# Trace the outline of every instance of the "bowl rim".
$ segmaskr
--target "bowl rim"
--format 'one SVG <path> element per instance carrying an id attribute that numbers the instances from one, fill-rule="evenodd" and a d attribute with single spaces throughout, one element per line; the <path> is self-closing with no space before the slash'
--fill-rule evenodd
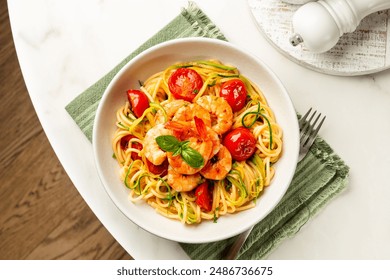
<path id="1" fill-rule="evenodd" d="M 231 230 L 218 237 L 191 238 L 180 236 L 173 236 L 161 233 L 157 231 L 151 226 L 146 225 L 129 216 L 126 210 L 116 198 L 103 175 L 103 169 L 101 162 L 97 141 L 100 127 L 98 125 L 102 116 L 102 112 L 105 104 L 116 84 L 123 78 L 122 76 L 134 65 L 155 52 L 173 46 L 180 44 L 197 43 L 209 44 L 220 47 L 233 49 L 233 51 L 240 53 L 254 60 L 256 64 L 261 65 L 276 85 L 280 89 L 286 104 L 295 112 L 293 103 L 286 89 L 280 80 L 272 70 L 259 58 L 241 47 L 229 42 L 217 39 L 198 37 L 184 38 L 174 39 L 160 43 L 145 50 L 137 55 L 126 63 L 114 76 L 103 93 L 97 109 L 94 121 L 92 136 L 92 141 L 95 164 L 98 172 L 99 178 L 106 192 L 114 204 L 128 219 L 141 228 L 157 236 L 173 241 L 187 243 L 200 243 L 213 242 L 232 237 L 252 227 L 266 217 L 277 205 L 285 194 L 290 184 L 295 172 L 296 164 L 298 160 L 299 144 L 299 138 L 295 139 L 295 144 L 294 151 L 290 156 L 292 157 L 291 161 L 294 166 L 287 175 L 285 179 L 285 185 L 279 195 L 275 200 L 272 206 L 268 208 L 260 218 L 254 219 L 252 223 L 248 223 L 245 227 L 241 227 L 237 230 Z M 299 131 L 297 119 L 292 121 L 293 130 Z M 155 212 L 153 213 L 163 219 L 171 220 Z M 174 221 L 181 227 L 180 221 Z M 209 221 L 202 221 L 203 224 Z M 266 92 L 265 96 L 268 101 Z M 185 225 L 190 227 L 193 225 Z M 237 66 L 238 70 L 241 67 Z M 298 132 L 295 136 L 298 137 Z M 132 202 L 128 201 L 129 205 Z"/>

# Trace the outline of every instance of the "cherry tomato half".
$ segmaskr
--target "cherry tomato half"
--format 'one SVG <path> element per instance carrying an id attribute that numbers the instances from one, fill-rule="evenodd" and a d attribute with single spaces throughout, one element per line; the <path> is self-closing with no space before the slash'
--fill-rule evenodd
<path id="1" fill-rule="evenodd" d="M 238 161 L 242 161 L 247 159 L 251 157 L 255 151 L 256 140 L 255 138 L 249 129 L 243 127 L 239 127 L 229 132 L 225 137 L 223 141 L 223 145 L 229 150 L 233 159 Z"/>
<path id="2" fill-rule="evenodd" d="M 212 196 L 208 186 L 208 182 L 207 181 L 197 186 L 197 188 L 195 190 L 195 194 L 196 198 L 195 202 L 203 209 L 206 211 L 211 211 L 212 207 Z"/>
<path id="3" fill-rule="evenodd" d="M 173 94 L 174 98 L 179 99 L 183 99 L 187 101 L 192 102 L 192 101 L 203 86 L 203 81 L 200 75 L 194 70 L 187 68 L 179 68 L 174 72 L 172 73 L 168 80 L 169 91 Z"/>
<path id="4" fill-rule="evenodd" d="M 131 135 L 127 135 L 123 137 L 122 136 L 120 143 L 122 151 L 123 150 L 127 150 L 129 143 L 130 140 L 137 137 Z M 131 145 L 131 147 L 138 150 L 142 150 L 143 146 L 141 143 L 136 142 L 132 142 Z M 131 158 L 134 160 L 141 159 L 141 158 L 136 151 L 131 153 Z"/>
<path id="5" fill-rule="evenodd" d="M 241 110 L 245 105 L 246 102 L 247 92 L 245 85 L 242 80 L 238 79 L 231 79 L 224 83 L 221 88 L 220 92 L 220 96 L 224 98 L 229 104 L 234 112 Z"/>
<path id="6" fill-rule="evenodd" d="M 159 175 L 162 177 L 166 175 L 167 175 L 168 171 L 168 166 L 169 164 L 167 158 L 162 164 L 158 165 L 155 165 L 147 159 L 146 160 L 146 161 L 148 169 L 152 174 Z"/>
<path id="7" fill-rule="evenodd" d="M 127 95 L 131 108 L 132 111 L 137 118 L 141 117 L 144 112 L 149 106 L 149 101 L 146 95 L 142 91 L 133 89 L 131 89 L 127 91 Z"/>

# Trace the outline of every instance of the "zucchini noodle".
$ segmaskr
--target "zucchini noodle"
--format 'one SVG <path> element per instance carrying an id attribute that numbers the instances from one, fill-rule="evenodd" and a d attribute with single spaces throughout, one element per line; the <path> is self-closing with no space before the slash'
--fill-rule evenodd
<path id="1" fill-rule="evenodd" d="M 147 97 L 149 101 L 149 106 L 139 118 L 135 117 L 129 102 L 125 102 L 116 112 L 116 123 L 117 129 L 112 139 L 113 156 L 120 166 L 119 176 L 129 190 L 129 200 L 133 202 L 138 201 L 145 201 L 160 214 L 168 218 L 178 220 L 185 224 L 195 224 L 205 220 L 216 221 L 219 217 L 249 209 L 262 202 L 260 198 L 264 188 L 270 185 L 275 173 L 274 165 L 282 155 L 282 128 L 277 124 L 273 111 L 269 106 L 260 88 L 240 73 L 236 67 L 224 64 L 215 60 L 202 60 L 175 64 L 151 76 L 145 81 L 140 82 L 140 89 Z M 169 109 L 169 104 L 176 100 L 170 90 L 169 85 L 169 78 L 178 68 L 188 68 L 196 71 L 202 79 L 204 85 L 196 92 L 192 104 L 204 96 L 220 97 L 221 88 L 224 83 L 232 79 L 239 79 L 245 84 L 247 95 L 245 105 L 242 109 L 233 113 L 233 120 L 229 131 L 243 126 L 251 131 L 256 141 L 254 154 L 246 160 L 240 161 L 232 160 L 231 168 L 223 179 L 219 180 L 206 179 L 199 175 L 199 184 L 207 180 L 211 191 L 212 206 L 210 211 L 206 211 L 196 203 L 195 191 L 176 191 L 168 182 L 168 176 L 166 172 L 161 176 L 152 171 L 145 150 L 145 146 L 150 145 L 145 137 L 148 131 L 156 127 L 159 123 L 166 124 L 173 116 Z M 226 134 L 217 134 L 220 140 Z M 185 174 L 181 179 L 184 183 L 187 178 Z M 125 147 L 123 143 L 126 136 L 127 142 Z"/>

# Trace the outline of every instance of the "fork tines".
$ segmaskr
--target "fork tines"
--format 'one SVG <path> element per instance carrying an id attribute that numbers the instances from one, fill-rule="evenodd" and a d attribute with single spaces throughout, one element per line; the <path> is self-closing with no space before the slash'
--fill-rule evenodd
<path id="1" fill-rule="evenodd" d="M 310 147 L 314 141 L 326 117 L 326 116 L 323 117 L 317 127 L 316 126 L 317 123 L 321 116 L 321 113 L 318 114 L 313 123 L 312 122 L 317 113 L 315 110 L 308 120 L 307 119 L 312 110 L 312 108 L 310 108 L 306 113 L 299 121 L 300 134 L 300 138 L 301 148 L 306 147 L 304 146 Z"/>

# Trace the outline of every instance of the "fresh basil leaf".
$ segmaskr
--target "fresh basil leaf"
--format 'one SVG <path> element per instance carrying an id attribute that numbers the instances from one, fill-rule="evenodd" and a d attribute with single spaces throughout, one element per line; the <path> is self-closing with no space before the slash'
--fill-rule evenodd
<path id="1" fill-rule="evenodd" d="M 156 141 L 160 148 L 164 151 L 173 153 L 173 156 L 181 155 L 182 159 L 189 165 L 194 168 L 198 168 L 204 166 L 204 160 L 201 154 L 197 151 L 189 146 L 189 141 L 185 141 L 181 142 L 175 137 L 171 135 L 164 135 L 156 137 Z"/>
<path id="2" fill-rule="evenodd" d="M 161 150 L 165 151 L 166 152 L 173 152 L 177 151 L 178 148 L 180 148 L 180 141 L 175 138 L 177 137 L 170 135 L 162 135 L 156 137 L 156 141 Z"/>
<path id="3" fill-rule="evenodd" d="M 191 141 L 187 140 L 180 143 L 180 144 L 183 149 L 185 149 L 189 147 L 190 142 Z"/>
<path id="4" fill-rule="evenodd" d="M 164 135 L 156 137 L 156 141 L 159 146 L 163 151 L 170 152 L 177 152 L 177 150 L 181 148 L 180 142 L 177 138 L 171 135 Z"/>
<path id="5" fill-rule="evenodd" d="M 199 152 L 192 148 L 187 146 L 186 148 L 182 148 L 182 150 L 181 155 L 184 161 L 189 165 L 194 168 L 199 168 L 203 166 L 204 164 L 204 160 L 202 156 Z"/>
<path id="6" fill-rule="evenodd" d="M 181 154 L 182 150 L 183 149 L 179 146 L 176 150 L 172 152 L 172 156 L 177 156 Z"/>

